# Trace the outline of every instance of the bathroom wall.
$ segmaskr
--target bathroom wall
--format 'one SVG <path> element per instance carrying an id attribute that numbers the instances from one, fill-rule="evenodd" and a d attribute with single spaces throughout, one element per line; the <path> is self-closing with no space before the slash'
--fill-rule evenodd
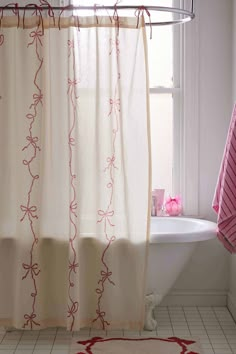
<path id="1" fill-rule="evenodd" d="M 236 321 L 236 255 L 230 257 L 230 277 L 229 294 L 228 305 Z M 232 99 L 234 104 L 236 101 L 236 0 L 234 0 L 233 3 L 233 56 L 232 54 L 233 60 L 233 80 L 232 87 L 233 91 L 233 95 Z"/>
<path id="2" fill-rule="evenodd" d="M 199 215 L 215 222 L 216 216 L 212 210 L 211 206 L 223 152 L 231 114 L 232 106 L 232 48 L 233 18 L 232 14 L 233 0 L 196 0 L 196 14 L 199 24 L 196 30 L 199 37 L 199 140 Z M 183 300 L 190 305 L 194 302 L 204 305 L 210 304 L 222 305 L 226 304 L 229 285 L 229 278 L 230 256 L 217 239 L 199 244 L 188 266 L 177 280 L 171 295 L 165 301 L 171 303 L 181 304 Z M 236 292 L 236 277 L 231 276 L 231 288 Z M 231 265 L 234 269 L 236 275 L 236 261 L 235 258 Z"/>
<path id="3" fill-rule="evenodd" d="M 233 68 L 232 57 L 236 63 L 236 0 L 195 0 L 196 12 L 199 23 L 197 33 L 199 40 L 199 141 L 199 216 L 215 221 L 216 217 L 212 210 L 211 205 L 227 133 L 232 107 L 232 86 L 234 100 L 236 100 L 236 64 Z M 231 257 L 217 240 L 212 240 L 198 245 L 196 250 L 188 266 L 177 280 L 171 294 L 163 303 L 180 303 L 184 300 L 186 304 L 193 302 L 200 304 L 226 304 L 228 290 L 230 289 L 232 303 L 236 304 L 236 256 Z M 1 0 L 4 5 L 10 0 Z M 234 74 L 232 79 L 232 66 Z M 186 25 L 191 26 L 191 23 Z"/>
<path id="4" fill-rule="evenodd" d="M 235 320 L 236 320 L 236 255 L 232 256 L 231 255 L 230 266 L 230 278 L 229 293 L 228 302 L 228 306 Z"/>

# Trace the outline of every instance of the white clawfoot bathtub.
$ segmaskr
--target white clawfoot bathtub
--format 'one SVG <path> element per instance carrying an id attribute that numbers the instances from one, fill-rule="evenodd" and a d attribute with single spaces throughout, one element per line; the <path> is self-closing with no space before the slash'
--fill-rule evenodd
<path id="1" fill-rule="evenodd" d="M 205 220 L 185 217 L 151 217 L 150 242 L 147 275 L 147 289 L 146 294 L 153 294 L 147 297 L 146 304 L 146 319 L 145 328 L 152 330 L 155 326 L 155 321 L 151 316 L 153 308 L 160 303 L 163 298 L 169 291 L 184 268 L 189 260 L 198 242 L 202 242 L 216 237 L 216 229 L 217 225 L 213 222 Z M 151 321 L 151 325 L 148 326 L 148 321 Z"/>
<path id="2" fill-rule="evenodd" d="M 216 223 L 205 220 L 182 217 L 151 217 L 150 241 L 148 267 L 147 294 L 156 292 L 162 296 L 162 297 L 166 295 L 190 258 L 198 242 L 211 239 L 216 237 Z"/>

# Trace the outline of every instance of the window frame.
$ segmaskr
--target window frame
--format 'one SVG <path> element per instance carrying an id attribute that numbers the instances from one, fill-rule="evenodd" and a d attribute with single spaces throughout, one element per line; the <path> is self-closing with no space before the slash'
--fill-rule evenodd
<path id="1" fill-rule="evenodd" d="M 173 87 L 162 86 L 154 87 L 150 86 L 149 91 L 150 94 L 155 94 L 159 95 L 164 94 L 171 94 L 173 99 L 173 149 L 172 154 L 173 158 L 172 165 L 172 195 L 182 194 L 181 185 L 181 170 L 180 165 L 181 165 L 182 143 L 181 145 L 182 137 L 182 123 L 183 107 L 182 103 L 183 99 L 183 25 L 174 25 L 173 28 Z M 173 0 L 173 7 L 183 7 L 183 1 L 181 0 Z M 177 17 L 175 14 L 172 16 Z"/>
<path id="2" fill-rule="evenodd" d="M 172 94 L 173 100 L 173 153 L 172 176 L 172 187 L 173 195 L 181 194 L 182 199 L 184 215 L 199 216 L 199 40 L 198 29 L 199 25 L 197 16 L 194 20 L 187 24 L 174 26 L 173 31 L 173 87 L 150 87 L 149 94 Z M 173 0 L 173 6 L 187 8 L 188 4 L 188 0 Z"/>
<path id="3" fill-rule="evenodd" d="M 184 213 L 187 215 L 195 216 L 199 217 L 199 152 L 200 138 L 199 134 L 200 130 L 199 126 L 200 122 L 199 115 L 200 115 L 199 106 L 199 74 L 200 70 L 199 61 L 200 46 L 199 37 L 199 16 L 196 15 L 195 19 L 189 23 L 183 26 L 183 33 L 182 38 L 183 44 L 182 48 L 183 66 L 183 71 L 182 75 L 183 85 L 182 119 L 181 126 L 181 135 L 180 162 L 180 188 L 183 199 Z M 195 12 L 197 15 L 199 8 L 199 2 L 196 2 L 195 8 Z"/>

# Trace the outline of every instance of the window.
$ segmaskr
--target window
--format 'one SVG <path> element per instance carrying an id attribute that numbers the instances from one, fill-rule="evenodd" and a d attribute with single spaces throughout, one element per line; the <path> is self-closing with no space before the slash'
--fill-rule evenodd
<path id="1" fill-rule="evenodd" d="M 150 96 L 152 140 L 152 176 L 153 188 L 164 188 L 166 196 L 171 195 L 181 194 L 183 200 L 184 214 L 199 216 L 199 210 L 199 97 L 199 37 L 198 32 L 199 20 L 198 15 L 190 24 L 173 26 L 162 26 L 154 28 L 153 38 L 149 43 Z M 157 0 L 158 5 L 184 8 L 189 10 L 190 0 Z M 199 12 L 199 5 L 196 1 L 195 8 L 195 14 Z M 164 13 L 159 15 L 169 17 L 174 15 Z"/>
<path id="2" fill-rule="evenodd" d="M 188 195 L 191 202 L 197 199 L 196 177 L 197 173 L 197 165 L 191 170 L 188 165 L 190 162 L 190 168 L 196 156 L 191 158 L 190 152 L 187 154 L 183 151 L 193 145 L 191 141 L 197 142 L 197 133 L 193 138 L 190 133 L 186 143 L 184 134 L 188 135 L 188 126 L 184 122 L 186 109 L 183 98 L 187 95 L 184 92 L 184 80 L 183 80 L 186 62 L 184 62 L 186 54 L 183 47 L 186 37 L 184 26 L 180 25 L 170 26 L 152 26 L 152 40 L 149 39 L 149 28 L 147 28 L 149 63 L 150 100 L 151 122 L 152 154 L 152 188 L 158 188 L 165 189 L 165 196 L 179 194 Z M 185 0 L 156 0 L 154 5 L 169 7 L 178 7 L 183 8 Z M 165 12 L 160 12 L 156 13 L 152 12 L 151 16 L 153 21 L 159 20 L 164 21 L 171 20 L 174 14 Z M 71 0 L 71 3 L 76 4 L 89 6 L 94 4 L 94 0 Z M 187 115 L 194 115 L 190 107 L 193 102 L 192 97 L 188 97 Z M 150 5 L 150 1 L 146 0 L 136 0 L 134 5 Z M 102 0 L 98 3 L 106 5 L 113 5 L 115 0 Z M 122 0 L 121 5 L 129 5 L 131 0 Z M 190 48 L 191 61 L 195 53 L 194 48 Z M 191 214 L 196 214 L 196 208 L 189 209 Z M 188 72 L 191 72 L 192 67 L 187 62 Z M 128 12 L 122 11 L 122 15 L 131 15 Z M 187 90 L 190 87 L 192 82 L 190 77 Z M 189 3 L 187 0 L 185 8 L 188 8 Z M 93 11 L 85 15 L 94 15 Z M 191 188 L 195 188 L 193 194 Z M 186 119 L 192 118 L 188 116 Z"/>

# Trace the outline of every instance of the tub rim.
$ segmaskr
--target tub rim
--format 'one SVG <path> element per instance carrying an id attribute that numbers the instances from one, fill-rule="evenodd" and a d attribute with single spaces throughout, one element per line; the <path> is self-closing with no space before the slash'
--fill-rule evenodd
<path id="1" fill-rule="evenodd" d="M 179 220 L 183 221 L 185 220 L 189 222 L 197 222 L 205 226 L 205 228 L 200 230 L 196 230 L 190 233 L 187 231 L 178 231 L 174 233 L 166 232 L 162 232 L 160 233 L 153 231 L 150 232 L 150 238 L 149 243 L 184 243 L 204 241 L 213 239 L 217 237 L 217 223 L 207 220 L 203 218 L 192 217 L 182 216 L 174 216 L 176 217 L 168 216 L 158 216 L 156 217 L 151 217 L 151 224 L 153 220 L 164 220 L 169 221 L 167 220 L 175 221 Z"/>

